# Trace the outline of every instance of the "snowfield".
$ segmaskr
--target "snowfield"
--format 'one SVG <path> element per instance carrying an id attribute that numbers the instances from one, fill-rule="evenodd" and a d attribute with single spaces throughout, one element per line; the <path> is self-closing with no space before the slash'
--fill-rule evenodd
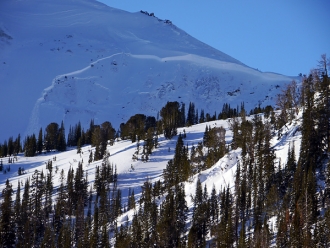
<path id="1" fill-rule="evenodd" d="M 117 129 L 120 123 L 127 121 L 130 116 L 139 113 L 155 116 L 162 106 L 168 101 L 176 101 L 185 103 L 194 102 L 196 107 L 210 113 L 219 112 L 225 102 L 235 107 L 245 101 L 245 107 L 249 110 L 261 104 L 263 106 L 274 103 L 274 98 L 283 85 L 290 83 L 293 78 L 273 73 L 264 73 L 249 67 L 237 60 L 197 40 L 170 22 L 141 12 L 131 13 L 112 8 L 93 0 L 61 0 L 57 1 L 45 0 L 2 0 L 0 4 L 0 81 L 1 85 L 0 104 L 7 107 L 2 109 L 0 137 L 1 141 L 19 133 L 24 137 L 28 134 L 36 133 L 51 122 L 64 122 L 67 128 L 80 120 L 85 129 L 92 118 L 99 123 L 109 120 Z"/>

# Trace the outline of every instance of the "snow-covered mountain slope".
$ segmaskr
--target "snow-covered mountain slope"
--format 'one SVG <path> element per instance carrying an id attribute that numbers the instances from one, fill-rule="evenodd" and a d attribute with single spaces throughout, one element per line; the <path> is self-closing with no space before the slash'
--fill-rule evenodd
<path id="1" fill-rule="evenodd" d="M 117 167 L 118 178 L 118 187 L 122 192 L 123 202 L 123 206 L 127 206 L 127 200 L 129 188 L 134 191 L 138 200 L 141 196 L 141 186 L 147 181 L 154 182 L 163 179 L 162 175 L 168 161 L 173 158 L 177 140 L 177 135 L 170 140 L 166 139 L 161 135 L 158 140 L 159 144 L 158 148 L 154 149 L 147 162 L 143 162 L 139 155 L 139 160 L 133 161 L 131 156 L 137 151 L 137 142 L 132 143 L 130 140 L 120 140 L 115 142 L 113 146 L 108 145 L 107 150 L 110 154 L 109 162 Z M 54 174 L 53 180 L 54 186 L 54 200 L 56 197 L 56 190 L 60 185 L 60 173 L 63 168 L 65 176 L 70 168 L 76 170 L 79 162 L 83 162 L 83 170 L 88 172 L 88 180 L 89 186 L 93 186 L 95 176 L 96 166 L 101 166 L 102 160 L 92 162 L 88 164 L 89 155 L 91 150 L 95 153 L 95 147 L 88 146 L 82 147 L 82 154 L 77 154 L 77 150 L 74 148 L 65 152 L 51 152 L 33 157 L 25 157 L 21 153 L 13 163 L 9 163 L 7 158 L 1 159 L 5 173 L 0 172 L 0 193 L 4 189 L 6 180 L 9 179 L 15 192 L 16 191 L 18 182 L 24 183 L 27 178 L 31 177 L 35 170 L 46 172 L 46 163 L 52 159 Z M 192 208 L 191 195 L 195 194 L 195 186 L 198 176 L 203 184 L 206 184 L 210 193 L 214 184 L 218 191 L 225 186 L 232 186 L 233 184 L 237 161 L 239 159 L 240 149 L 231 152 L 227 155 L 219 160 L 213 167 L 194 176 L 190 182 L 186 184 L 186 199 L 189 207 Z M 226 120 L 218 120 L 178 129 L 178 133 L 186 132 L 186 137 L 184 141 L 188 146 L 190 150 L 193 145 L 196 146 L 198 142 L 202 142 L 206 125 L 212 127 L 218 127 L 223 126 L 226 130 L 226 141 L 229 145 L 232 139 L 232 133 L 229 128 L 229 122 Z M 133 211 L 123 213 L 125 214 L 119 218 L 125 220 L 127 214 L 131 220 Z M 18 175 L 18 168 L 24 168 L 24 175 Z M 143 141 L 140 144 L 140 153 L 141 155 Z M 57 161 L 53 161 L 54 157 Z"/>
<path id="2" fill-rule="evenodd" d="M 127 205 L 128 195 L 129 189 L 134 190 L 137 201 L 141 196 L 141 187 L 146 181 L 153 182 L 163 179 L 163 171 L 166 167 L 168 161 L 173 158 L 176 144 L 177 136 L 170 140 L 165 139 L 162 134 L 159 138 L 159 147 L 154 150 L 150 156 L 148 162 L 144 162 L 140 159 L 135 161 L 132 160 L 132 156 L 135 152 L 137 148 L 137 142 L 132 143 L 130 140 L 124 141 L 116 141 L 113 146 L 108 145 L 107 149 L 110 154 L 109 162 L 116 166 L 118 174 L 118 187 L 122 193 L 122 203 L 123 207 Z M 19 181 L 22 185 L 27 178 L 31 177 L 35 170 L 42 170 L 46 173 L 46 165 L 47 161 L 52 160 L 56 157 L 56 161 L 53 162 L 54 174 L 53 180 L 54 186 L 54 201 L 56 197 L 56 190 L 60 185 L 60 173 L 63 168 L 65 176 L 70 168 L 76 170 L 79 162 L 83 162 L 83 170 L 87 171 L 89 187 L 93 187 L 95 176 L 96 166 L 101 166 L 102 160 L 96 161 L 89 164 L 87 162 L 91 150 L 95 153 L 95 147 L 87 146 L 83 146 L 81 155 L 77 153 L 76 149 L 60 153 L 51 152 L 33 157 L 25 157 L 21 154 L 13 163 L 9 164 L 6 159 L 2 159 L 4 166 L 4 170 L 10 167 L 10 171 L 5 173 L 0 173 L 0 193 L 5 187 L 5 183 L 8 177 L 15 192 Z M 218 161 L 210 168 L 195 175 L 185 183 L 185 191 L 187 204 L 189 211 L 187 223 L 191 222 L 193 207 L 192 197 L 195 193 L 197 180 L 199 179 L 204 189 L 205 185 L 209 194 L 214 186 L 217 192 L 219 192 L 229 186 L 233 192 L 238 161 L 242 164 L 241 149 L 236 150 L 232 150 Z M 280 139 L 275 133 L 271 142 L 274 148 L 277 160 L 282 162 L 282 167 L 286 163 L 287 153 L 292 142 L 295 142 L 296 154 L 299 154 L 301 138 L 301 134 L 297 129 L 301 124 L 299 115 L 296 120 L 279 131 L 283 134 Z M 186 132 L 186 137 L 184 141 L 190 152 L 193 145 L 203 141 L 203 137 L 206 126 L 213 127 L 224 127 L 226 131 L 225 143 L 230 144 L 232 140 L 232 133 L 230 129 L 230 119 L 209 122 L 178 129 L 178 133 Z M 127 220 L 131 221 L 136 210 L 132 210 L 123 213 L 118 219 L 118 226 Z M 19 176 L 17 172 L 19 167 L 24 168 L 25 174 Z M 270 227 L 275 228 L 275 222 L 270 222 Z M 253 117 L 247 117 L 251 121 Z"/>
<path id="3" fill-rule="evenodd" d="M 2 140 L 18 133 L 23 133 L 29 122 L 28 133 L 36 132 L 42 127 L 53 121 L 59 122 L 63 120 L 67 128 L 80 120 L 85 127 L 93 117 L 97 124 L 109 119 L 115 127 L 137 112 L 155 116 L 160 109 L 167 101 L 194 102 L 197 108 L 212 113 L 221 110 L 223 103 L 230 103 L 234 107 L 244 101 L 247 109 L 255 107 L 259 103 L 265 105 L 274 103 L 274 96 L 283 84 L 289 83 L 293 78 L 271 73 L 264 73 L 248 67 L 237 60 L 195 39 L 168 21 L 141 12 L 130 13 L 112 8 L 93 0 L 61 0 L 57 1 L 45 0 L 2 0 L 0 4 L 0 78 L 1 86 L 0 103 L 2 107 L 0 139 Z"/>

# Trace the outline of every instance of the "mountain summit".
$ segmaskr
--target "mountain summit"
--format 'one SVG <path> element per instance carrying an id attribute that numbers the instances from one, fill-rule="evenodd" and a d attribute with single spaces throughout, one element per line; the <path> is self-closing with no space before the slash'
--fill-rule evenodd
<path id="1" fill-rule="evenodd" d="M 97 124 L 109 119 L 116 128 L 122 122 L 126 122 L 130 116 L 139 113 L 156 116 L 158 111 L 169 101 L 176 101 L 185 103 L 194 102 L 196 107 L 212 114 L 221 110 L 224 103 L 229 103 L 233 108 L 243 102 L 248 110 L 260 104 L 264 106 L 274 103 L 274 97 L 279 91 L 282 85 L 290 82 L 293 78 L 273 73 L 264 73 L 249 67 L 235 59 L 195 39 L 176 26 L 169 20 L 161 20 L 152 13 L 144 11 L 130 13 L 112 8 L 93 0 L 61 0 L 57 1 L 43 0 L 2 0 L 0 4 L 0 70 L 2 118 L 0 138 L 4 139 L 9 134 L 23 133 L 28 125 L 27 133 L 36 132 L 49 123 L 64 121 L 67 127 L 80 121 L 85 127 L 93 117 Z"/>

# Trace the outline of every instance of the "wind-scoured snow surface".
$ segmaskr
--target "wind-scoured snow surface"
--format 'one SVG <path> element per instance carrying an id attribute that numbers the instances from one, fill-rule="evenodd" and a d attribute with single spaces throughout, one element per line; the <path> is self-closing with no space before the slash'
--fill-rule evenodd
<path id="1" fill-rule="evenodd" d="M 197 108 L 212 113 L 221 111 L 223 103 L 228 103 L 235 107 L 244 101 L 247 109 L 256 107 L 260 102 L 264 106 L 274 103 L 274 97 L 283 85 L 290 82 L 291 78 L 273 73 L 263 73 L 248 67 L 237 60 L 193 38 L 170 22 L 140 12 L 130 13 L 112 8 L 93 0 L 1 0 L 0 5 L 0 90 L 1 121 L 0 140 L 6 139 L 11 135 L 36 133 L 51 122 L 64 122 L 67 128 L 81 120 L 83 127 L 87 126 L 92 117 L 97 125 L 104 121 L 110 121 L 118 129 L 120 122 L 126 122 L 131 115 L 142 113 L 155 116 L 160 109 L 167 101 L 194 102 Z"/>

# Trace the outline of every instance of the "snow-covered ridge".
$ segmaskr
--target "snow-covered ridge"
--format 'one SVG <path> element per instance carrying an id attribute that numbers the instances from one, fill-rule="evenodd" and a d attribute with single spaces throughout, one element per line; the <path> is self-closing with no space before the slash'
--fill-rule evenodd
<path id="1" fill-rule="evenodd" d="M 42 0 L 3 0 L 0 4 L 0 27 L 3 32 L 0 48 L 0 80 L 2 89 L 0 97 L 0 104 L 4 106 L 2 113 L 2 129 L 0 139 L 7 139 L 9 135 L 23 134 L 30 119 L 29 133 L 52 121 L 58 122 L 65 120 L 66 127 L 80 119 L 83 125 L 94 117 L 100 122 L 108 119 L 116 125 L 138 112 L 155 115 L 166 101 L 177 101 L 187 103 L 194 101 L 197 108 L 213 113 L 222 108 L 223 103 L 227 102 L 235 105 L 245 101 L 248 107 L 254 107 L 260 101 L 264 104 L 272 103 L 278 87 L 291 81 L 291 78 L 279 75 L 259 72 L 246 66 L 237 60 L 195 39 L 173 24 L 139 12 L 130 13 L 112 8 L 93 0 L 62 0 L 58 1 Z M 49 101 L 39 101 L 40 95 L 48 95 Z M 59 80 L 66 83 L 55 85 Z"/>

